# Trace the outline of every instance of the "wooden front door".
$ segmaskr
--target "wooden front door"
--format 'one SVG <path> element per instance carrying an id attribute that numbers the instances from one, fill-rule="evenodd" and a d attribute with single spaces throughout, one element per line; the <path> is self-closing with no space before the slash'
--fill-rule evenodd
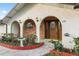
<path id="1" fill-rule="evenodd" d="M 58 21 L 45 21 L 45 38 L 50 39 L 59 39 L 59 32 L 58 25 Z"/>

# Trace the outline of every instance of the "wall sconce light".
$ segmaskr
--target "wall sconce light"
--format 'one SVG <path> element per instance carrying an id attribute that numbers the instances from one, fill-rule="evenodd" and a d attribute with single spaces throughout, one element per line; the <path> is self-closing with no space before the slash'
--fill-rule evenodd
<path id="1" fill-rule="evenodd" d="M 21 19 L 20 21 L 19 19 L 19 23 L 22 23 Z"/>
<path id="2" fill-rule="evenodd" d="M 40 20 L 35 20 L 38 22 Z"/>
<path id="3" fill-rule="evenodd" d="M 38 18 L 38 17 L 36 17 L 37 21 L 36 19 L 37 23 L 39 21 Z"/>
<path id="4" fill-rule="evenodd" d="M 35 18 L 38 19 L 38 17 Z"/>

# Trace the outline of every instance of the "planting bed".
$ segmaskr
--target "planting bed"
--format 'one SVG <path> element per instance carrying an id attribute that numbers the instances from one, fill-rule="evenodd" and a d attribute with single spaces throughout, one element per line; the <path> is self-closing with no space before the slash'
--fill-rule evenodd
<path id="1" fill-rule="evenodd" d="M 38 48 L 44 45 L 44 43 L 42 42 L 34 45 L 21 47 L 22 46 L 15 46 L 4 43 L 1 43 L 0 41 L 0 46 L 6 47 L 11 49 L 22 50 L 28 50 Z"/>
<path id="2" fill-rule="evenodd" d="M 63 56 L 77 56 L 77 55 L 70 53 L 64 52 L 60 52 L 55 50 L 51 50 L 50 53 L 53 54 Z"/>
<path id="3" fill-rule="evenodd" d="M 70 53 L 64 52 L 60 52 L 56 50 L 50 50 L 49 53 L 48 53 L 43 56 L 77 56 L 77 55 Z"/>

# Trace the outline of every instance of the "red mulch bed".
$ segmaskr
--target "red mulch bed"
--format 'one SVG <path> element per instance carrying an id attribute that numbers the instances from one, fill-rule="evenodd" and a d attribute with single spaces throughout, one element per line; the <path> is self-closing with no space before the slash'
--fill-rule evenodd
<path id="1" fill-rule="evenodd" d="M 69 53 L 56 51 L 57 50 L 50 50 L 50 53 L 57 55 L 64 56 L 77 56 L 77 55 Z"/>
<path id="2" fill-rule="evenodd" d="M 15 46 L 3 43 L 0 43 L 0 46 L 6 47 L 11 49 L 22 50 L 28 50 L 38 48 L 44 45 L 44 43 L 42 41 L 41 43 L 31 46 L 25 46 L 23 47 L 19 46 Z"/>

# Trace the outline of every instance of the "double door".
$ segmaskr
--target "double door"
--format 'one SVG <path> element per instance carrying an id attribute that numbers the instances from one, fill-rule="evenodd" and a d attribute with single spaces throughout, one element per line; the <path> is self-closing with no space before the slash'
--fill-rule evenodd
<path id="1" fill-rule="evenodd" d="M 58 26 L 58 21 L 45 21 L 45 38 L 50 39 L 59 39 L 59 26 L 58 28 L 59 24 Z"/>

